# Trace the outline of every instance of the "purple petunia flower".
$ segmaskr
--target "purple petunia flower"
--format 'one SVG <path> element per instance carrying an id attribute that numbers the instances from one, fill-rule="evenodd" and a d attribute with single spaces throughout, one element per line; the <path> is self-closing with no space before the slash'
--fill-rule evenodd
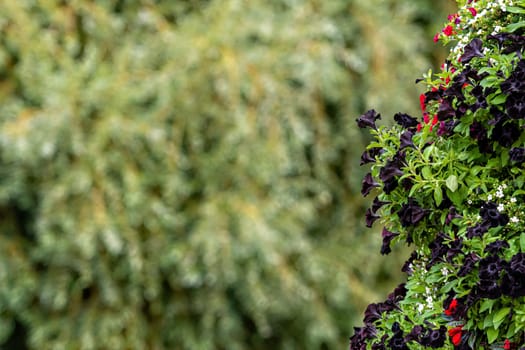
<path id="1" fill-rule="evenodd" d="M 414 145 L 412 139 L 414 135 L 414 132 L 410 130 L 406 130 L 400 137 L 400 145 L 399 149 L 403 149 L 409 147 L 414 147 Z"/>
<path id="2" fill-rule="evenodd" d="M 380 216 L 375 214 L 372 210 L 372 208 L 368 208 L 365 215 L 366 225 L 366 226 L 370 228 L 376 220 L 380 218 Z"/>
<path id="3" fill-rule="evenodd" d="M 389 254 L 391 251 L 390 244 L 393 239 L 400 234 L 398 233 L 394 233 L 389 231 L 385 228 L 383 228 L 382 235 L 382 245 L 380 253 L 383 255 Z"/>
<path id="4" fill-rule="evenodd" d="M 381 117 L 379 113 L 378 113 L 373 109 L 371 109 L 356 119 L 359 128 L 364 128 L 368 127 L 377 130 L 377 125 L 376 127 L 375 121 L 382 118 Z"/>
<path id="5" fill-rule="evenodd" d="M 461 62 L 465 64 L 469 62 L 475 57 L 483 57 L 483 54 L 481 50 L 483 42 L 479 38 L 475 38 L 468 44 L 464 47 L 464 52 L 460 59 L 461 59 Z"/>
<path id="6" fill-rule="evenodd" d="M 509 246 L 508 242 L 502 240 L 498 240 L 496 241 L 491 243 L 486 246 L 485 251 L 491 255 L 495 255 L 500 253 L 504 248 L 509 248 Z"/>
<path id="7" fill-rule="evenodd" d="M 400 220 L 400 222 L 403 227 L 407 227 L 413 225 L 415 225 L 423 219 L 426 213 L 426 210 L 422 209 L 415 201 L 413 198 L 409 198 L 407 203 L 402 205 L 401 209 L 397 212 Z"/>
<path id="8" fill-rule="evenodd" d="M 427 347 L 434 348 L 438 348 L 443 347 L 444 344 L 446 340 L 447 330 L 445 326 L 442 326 L 438 329 L 428 329 L 424 336 L 421 339 L 420 344 Z"/>
<path id="9" fill-rule="evenodd" d="M 362 182 L 362 186 L 361 193 L 363 196 L 367 196 L 374 187 L 378 187 L 379 185 L 373 178 L 371 174 L 372 173 L 367 173 L 364 178 Z"/>
<path id="10" fill-rule="evenodd" d="M 392 202 L 382 201 L 378 199 L 380 198 L 376 197 L 375 197 L 372 203 L 372 204 L 371 208 L 374 213 L 378 211 L 383 205 L 389 204 Z"/>
<path id="11" fill-rule="evenodd" d="M 381 148 L 379 147 L 375 147 L 368 150 L 362 153 L 360 165 L 363 165 L 369 163 L 375 162 L 375 157 L 379 155 L 385 151 Z"/>
<path id="12" fill-rule="evenodd" d="M 480 212 L 480 214 L 484 221 L 490 225 L 490 227 L 504 226 L 509 222 L 509 218 L 507 214 L 502 213 L 498 210 L 498 206 L 496 203 L 489 201 L 482 205 Z"/>
<path id="13" fill-rule="evenodd" d="M 416 127 L 418 124 L 418 122 L 416 118 L 410 116 L 410 115 L 403 113 L 396 113 L 394 116 L 394 120 L 405 129 Z"/>
<path id="14" fill-rule="evenodd" d="M 405 155 L 404 152 L 398 152 L 394 157 L 385 164 L 385 166 L 380 169 L 379 177 L 384 183 L 390 180 L 394 177 L 400 176 L 404 174 L 401 168 L 404 164 L 403 165 Z"/>
<path id="15" fill-rule="evenodd" d="M 509 150 L 509 152 L 510 160 L 513 162 L 521 164 L 521 163 L 525 162 L 525 148 L 521 147 L 516 147 Z"/>

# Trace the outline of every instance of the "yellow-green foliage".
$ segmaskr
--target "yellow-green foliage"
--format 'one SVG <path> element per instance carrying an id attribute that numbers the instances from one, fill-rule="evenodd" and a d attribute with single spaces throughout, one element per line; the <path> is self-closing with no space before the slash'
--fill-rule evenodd
<path id="1" fill-rule="evenodd" d="M 379 237 L 362 236 L 359 153 L 363 147 L 353 119 L 368 105 L 380 106 L 388 98 L 389 111 L 414 110 L 416 90 L 404 84 L 429 66 L 426 44 L 432 36 L 415 23 L 416 19 L 430 28 L 431 2 L 336 0 L 331 1 L 223 0 L 205 1 L 101 0 L 0 0 L 0 341 L 36 349 L 312 349 L 345 347 L 352 323 L 374 295 L 372 288 L 382 265 L 368 257 L 377 255 Z"/>

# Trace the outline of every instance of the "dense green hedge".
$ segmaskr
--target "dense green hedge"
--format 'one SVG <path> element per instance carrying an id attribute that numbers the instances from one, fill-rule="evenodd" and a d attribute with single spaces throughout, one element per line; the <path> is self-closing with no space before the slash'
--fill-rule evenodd
<path id="1" fill-rule="evenodd" d="M 379 260 L 370 260 L 370 253 L 380 248 L 374 236 L 363 235 L 361 214 L 365 205 L 358 196 L 362 172 L 356 165 L 363 144 L 352 120 L 364 106 L 390 101 L 386 112 L 411 109 L 415 88 L 396 85 L 429 65 L 430 51 L 423 45 L 431 35 L 435 5 L 430 1 L 278 1 L 109 1 L 16 0 L 0 2 L 0 281 L 0 340 L 6 348 L 61 349 L 318 349 L 343 347 L 356 317 L 375 294 L 372 288 L 390 277 Z"/>

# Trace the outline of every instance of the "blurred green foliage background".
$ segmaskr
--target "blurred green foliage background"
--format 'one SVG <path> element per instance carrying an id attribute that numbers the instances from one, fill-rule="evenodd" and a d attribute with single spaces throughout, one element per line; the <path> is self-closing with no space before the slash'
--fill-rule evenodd
<path id="1" fill-rule="evenodd" d="M 354 324 L 358 323 L 364 306 L 398 283 L 402 254 L 386 259 L 379 255 L 380 236 L 364 229 L 363 212 L 369 203 L 359 196 L 363 170 L 358 167 L 364 141 L 354 119 L 371 106 L 388 118 L 398 111 L 417 113 L 418 87 L 412 82 L 445 56 L 431 40 L 453 7 L 452 1 L 412 0 L 70 0 L 0 0 L 0 342 L 4 349 L 345 349 Z"/>

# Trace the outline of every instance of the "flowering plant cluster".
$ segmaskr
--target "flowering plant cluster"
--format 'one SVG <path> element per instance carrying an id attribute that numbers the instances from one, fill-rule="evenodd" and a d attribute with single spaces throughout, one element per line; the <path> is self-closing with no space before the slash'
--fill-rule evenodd
<path id="1" fill-rule="evenodd" d="M 374 109 L 357 118 L 358 127 L 370 129 L 373 139 L 362 156 L 361 163 L 372 166 L 362 182 L 362 194 L 376 196 L 366 214 L 366 224 L 370 227 L 376 222 L 383 224 L 381 254 L 388 254 L 393 243 L 404 241 L 415 248 L 402 270 L 407 273 L 407 281 L 394 290 L 384 302 L 369 305 L 365 312 L 364 326 L 355 329 L 350 345 L 352 350 L 411 349 L 525 349 L 525 56 L 525 0 L 458 0 L 459 12 L 450 16 L 442 31 L 436 34 L 435 40 L 455 44 L 440 72 L 426 74 L 422 80 L 427 86 L 427 91 L 420 96 L 421 116 L 415 117 L 402 113 L 394 115 L 396 125 L 389 127 L 375 125 L 380 116 Z"/>

